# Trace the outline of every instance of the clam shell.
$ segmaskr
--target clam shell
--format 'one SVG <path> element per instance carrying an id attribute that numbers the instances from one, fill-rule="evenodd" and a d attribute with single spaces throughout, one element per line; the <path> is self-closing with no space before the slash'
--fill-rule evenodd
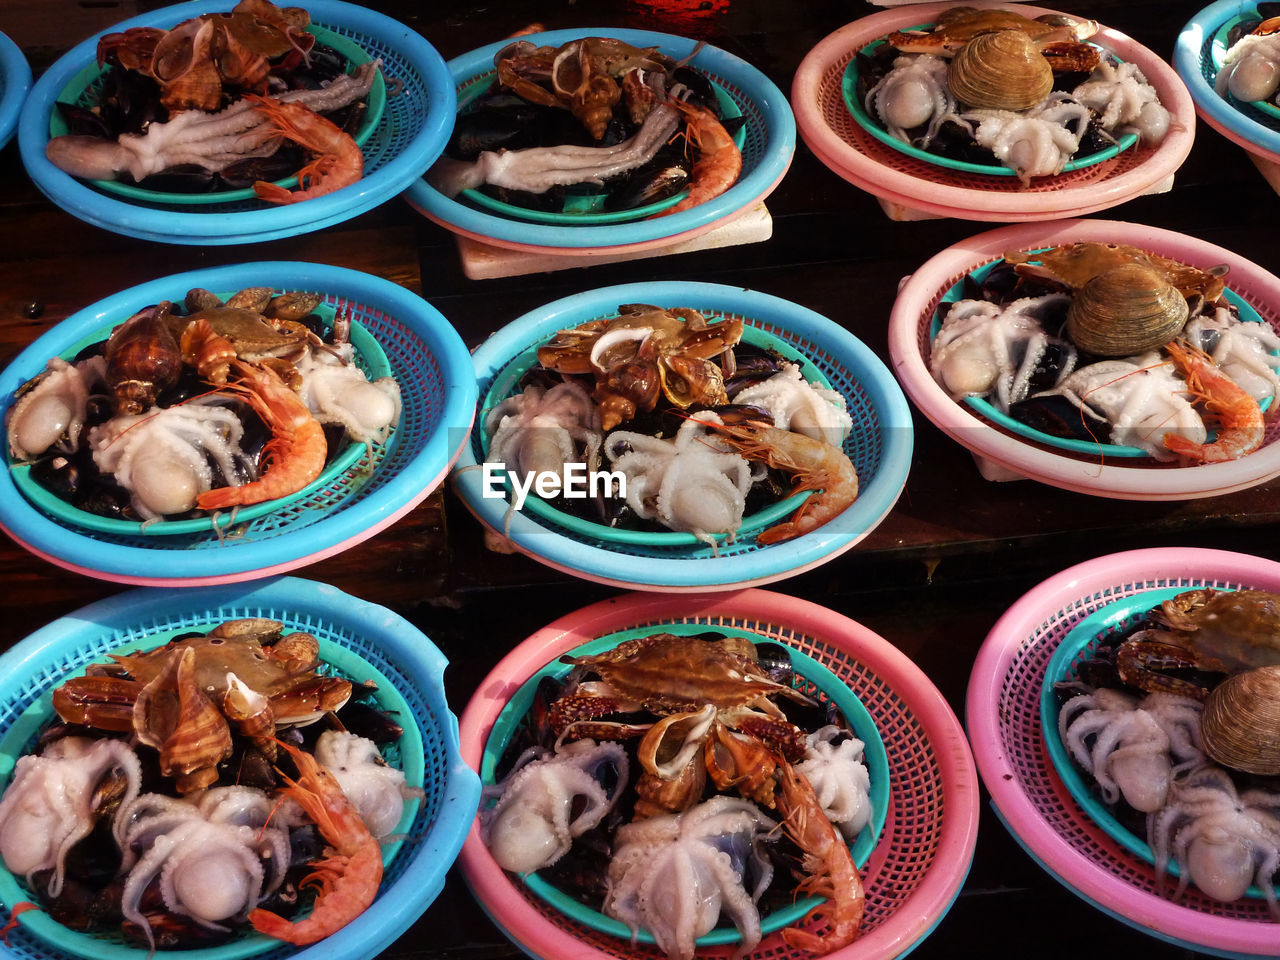
<path id="1" fill-rule="evenodd" d="M 1236 770 L 1264 776 L 1280 775 L 1280 689 L 1280 665 L 1259 667 L 1230 676 L 1211 692 L 1205 701 L 1202 722 L 1203 743 L 1207 754 L 1218 763 Z"/>
<path id="2" fill-rule="evenodd" d="M 1070 338 L 1083 350 L 1102 357 L 1126 357 L 1162 346 L 1175 338 L 1187 321 L 1189 309 L 1185 298 L 1157 272 L 1137 264 L 1125 264 L 1095 276 L 1076 292 L 1068 311 L 1067 327 Z"/>
<path id="3" fill-rule="evenodd" d="M 1028 35 L 1019 30 L 1002 30 L 997 32 L 978 35 L 961 47 L 948 67 L 948 85 L 951 92 L 962 103 L 975 108 L 1021 111 L 1040 103 L 1051 91 L 1053 86 L 1053 74 L 1051 66 Z"/>

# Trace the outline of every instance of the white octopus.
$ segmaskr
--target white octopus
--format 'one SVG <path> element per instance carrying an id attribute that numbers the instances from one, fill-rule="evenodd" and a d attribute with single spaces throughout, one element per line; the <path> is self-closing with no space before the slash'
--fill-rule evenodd
<path id="1" fill-rule="evenodd" d="M 498 796 L 497 803 L 481 813 L 481 834 L 496 862 L 504 869 L 523 875 L 552 865 L 568 852 L 574 839 L 597 825 L 617 802 L 626 785 L 630 769 L 624 749 L 618 744 L 585 739 L 561 746 L 554 754 L 538 755 L 530 750 L 518 760 L 512 772 L 499 784 L 484 789 L 486 797 Z M 600 779 L 608 767 L 616 771 L 616 782 L 611 793 Z"/>
<path id="2" fill-rule="evenodd" d="M 501 462 L 526 475 L 545 472 L 562 475 L 566 463 L 586 463 L 591 470 L 598 465 L 602 436 L 599 409 L 583 386 L 575 381 L 566 381 L 544 390 L 537 386 L 531 386 L 493 407 L 486 416 L 484 428 L 491 436 L 488 458 L 492 462 Z"/>
<path id="3" fill-rule="evenodd" d="M 1047 311 L 1068 301 L 1066 294 L 1050 294 L 1042 297 L 1020 299 L 1004 307 L 984 300 L 961 300 L 952 304 L 932 345 L 930 361 L 931 373 L 955 400 L 967 396 L 988 396 L 1005 413 L 1011 404 L 1026 398 L 1030 388 L 1029 381 L 1051 340 L 1037 319 Z M 1065 377 L 1074 366 L 1076 355 L 1074 348 L 1064 341 L 1054 341 L 1066 351 L 1060 375 Z"/>
<path id="4" fill-rule="evenodd" d="M 141 910 L 141 895 L 158 876 L 160 895 L 168 911 L 191 918 L 200 925 L 215 930 L 225 930 L 224 921 L 245 919 L 262 898 L 279 887 L 290 864 L 289 824 L 298 822 L 295 815 L 275 810 L 275 803 L 261 791 L 245 787 L 226 787 L 207 791 L 197 803 L 147 793 L 120 807 L 117 829 L 124 857 L 121 870 L 126 877 L 121 898 L 121 915 L 141 927 L 154 949 L 154 941 L 149 922 Z"/>
<path id="5" fill-rule="evenodd" d="M 1201 444 L 1207 441 L 1207 431 L 1203 421 L 1190 402 L 1185 381 L 1180 378 L 1173 366 L 1154 351 L 1133 358 L 1101 361 L 1076 370 L 1055 388 L 1039 395 L 1060 393 L 1094 419 L 1111 425 L 1111 443 L 1136 447 L 1158 460 L 1175 460 L 1177 456 L 1163 445 L 1165 433 L 1177 432 L 1191 442 Z"/>
<path id="6" fill-rule="evenodd" d="M 1115 64 L 1103 59 L 1088 80 L 1076 87 L 1072 95 L 1099 115 L 1099 127 L 1110 134 L 1136 133 L 1144 143 L 1155 144 L 1163 140 L 1171 125 L 1172 118 L 1168 110 L 1160 103 L 1157 91 L 1146 79 L 1137 65 L 1131 62 Z"/>
<path id="7" fill-rule="evenodd" d="M 1014 111 L 991 109 L 975 109 L 964 112 L 960 117 L 968 124 L 977 124 L 976 130 L 970 126 L 975 141 L 992 152 L 1002 164 L 1014 170 L 1025 185 L 1032 177 L 1058 174 L 1075 153 L 1091 119 L 1090 109 L 1062 92 L 1054 92 L 1040 103 L 1024 111 Z"/>
<path id="8" fill-rule="evenodd" d="M 353 440 L 368 445 L 385 442 L 401 416 L 401 394 L 399 384 L 393 377 L 387 376 L 371 381 L 353 361 L 354 349 L 348 342 L 323 349 L 312 349 L 295 364 L 301 379 L 297 392 L 312 414 L 321 423 L 339 423 Z"/>
<path id="9" fill-rule="evenodd" d="M 198 495 L 212 489 L 218 479 L 210 463 L 215 464 L 225 485 L 235 485 L 255 478 L 255 467 L 239 446 L 244 427 L 236 411 L 220 404 L 219 398 L 211 395 L 166 408 L 154 408 L 145 414 L 120 416 L 89 430 L 89 442 L 97 468 L 104 474 L 113 474 L 119 484 L 130 491 L 132 507 L 146 520 L 193 510 Z"/>
<path id="10" fill-rule="evenodd" d="M 404 772 L 389 765 L 382 757 L 376 744 L 370 740 L 345 731 L 331 730 L 320 735 L 315 748 L 315 759 L 333 775 L 375 838 L 387 837 L 397 827 L 403 815 L 405 798 L 422 792 L 406 786 Z"/>
<path id="11" fill-rule="evenodd" d="M 1181 894 L 1190 880 L 1208 897 L 1225 903 L 1240 899 L 1253 883 L 1263 892 L 1273 916 L 1280 921 L 1280 909 L 1277 905 L 1274 879 L 1280 869 L 1280 795 L 1255 789 L 1239 793 L 1229 774 L 1221 768 L 1207 763 L 1176 781 L 1164 808 L 1148 816 L 1148 841 L 1154 854 L 1157 873 L 1163 879 L 1170 857 L 1178 864 L 1180 876 L 1176 896 Z"/>
<path id="12" fill-rule="evenodd" d="M 827 818 L 838 827 L 847 842 L 852 842 L 872 818 L 873 810 L 869 794 L 871 777 L 863 760 L 865 743 L 837 726 L 829 724 L 808 735 L 805 756 L 794 768 L 809 781 Z"/>
<path id="13" fill-rule="evenodd" d="M 1172 777 L 1172 767 L 1169 759 L 1170 739 L 1151 714 L 1139 709 L 1134 698 L 1118 690 L 1102 688 L 1089 695 L 1076 697 L 1064 704 L 1059 713 L 1059 734 L 1076 762 L 1093 776 L 1107 804 L 1115 804 L 1121 796 L 1136 810 L 1147 813 L 1160 809 L 1164 805 Z M 1090 736 L 1095 738 L 1091 747 L 1085 743 Z"/>
<path id="14" fill-rule="evenodd" d="M 900 56 L 894 62 L 891 70 L 868 91 L 865 102 L 867 112 L 878 117 L 891 135 L 905 143 L 926 149 L 945 121 L 956 118 L 956 102 L 947 85 L 948 60 L 926 54 L 915 56 Z M 913 141 L 908 131 L 928 124 L 924 133 Z"/>
<path id="15" fill-rule="evenodd" d="M 65 877 L 65 860 L 70 849 L 92 831 L 95 821 L 94 790 L 108 773 L 115 770 L 124 775 L 126 787 L 121 806 L 137 797 L 141 780 L 141 766 L 134 752 L 121 740 L 107 739 L 89 741 L 82 738 L 65 738 L 50 745 L 42 755 L 26 755 L 17 760 L 12 780 L 0 800 L 0 854 L 9 872 L 31 878 L 36 872 L 53 869 L 47 892 L 54 897 L 60 895 Z"/>
<path id="16" fill-rule="evenodd" d="M 1234 44 L 1227 53 L 1215 81 L 1215 89 L 1219 95 L 1225 96 L 1228 91 L 1238 99 L 1247 102 L 1270 100 L 1280 88 L 1280 32 L 1263 35 L 1248 34 Z"/>
<path id="17" fill-rule="evenodd" d="M 852 420 L 848 413 L 846 399 L 839 392 L 805 381 L 798 365 L 785 362 L 778 373 L 766 380 L 738 391 L 733 398 L 733 403 L 757 406 L 770 411 L 776 428 L 793 431 L 839 448 L 852 429 Z"/>
<path id="18" fill-rule="evenodd" d="M 672 530 L 689 532 L 716 548 L 715 533 L 732 535 L 741 525 L 747 493 L 754 479 L 751 465 L 737 453 L 722 452 L 706 424 L 722 422 L 716 414 L 704 411 L 685 421 L 671 440 L 628 431 L 613 431 L 605 445 L 605 452 L 615 469 L 626 476 L 626 501 L 633 511 L 644 519 L 655 519 Z"/>
<path id="19" fill-rule="evenodd" d="M 105 359 L 100 355 L 73 364 L 56 357 L 50 359 L 45 370 L 9 410 L 7 417 L 7 432 L 10 452 L 16 460 L 29 460 L 56 446 L 69 453 L 75 449 L 86 418 L 87 406 L 92 391 L 105 382 Z M 68 438 L 64 448 L 59 442 L 64 435 Z"/>
<path id="20" fill-rule="evenodd" d="M 1280 338 L 1269 323 L 1242 321 L 1230 308 L 1218 306 L 1211 314 L 1201 314 L 1191 319 L 1184 329 L 1183 335 L 1211 355 L 1215 365 L 1260 403 L 1268 399 L 1275 400 L 1280 394 Z"/>
<path id="21" fill-rule="evenodd" d="M 749 801 L 719 795 L 680 814 L 665 814 L 623 825 L 615 833 L 615 855 L 609 867 L 604 913 L 627 924 L 634 931 L 646 929 L 671 960 L 692 960 L 696 939 L 714 928 L 723 910 L 735 924 L 743 937 L 737 955 L 751 953 L 762 937 L 756 903 L 772 878 L 772 867 L 759 849 L 762 837 L 777 826 Z"/>

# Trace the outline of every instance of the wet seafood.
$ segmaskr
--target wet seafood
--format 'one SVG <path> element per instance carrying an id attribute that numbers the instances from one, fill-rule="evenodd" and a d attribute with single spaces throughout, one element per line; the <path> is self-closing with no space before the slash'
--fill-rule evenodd
<path id="1" fill-rule="evenodd" d="M 936 56 L 924 54 L 914 57 L 901 56 L 894 61 L 892 69 L 867 91 L 864 101 L 866 110 L 879 118 L 891 135 L 921 149 L 927 149 L 943 123 L 957 119 L 957 104 L 947 85 L 948 61 Z M 913 138 L 907 131 L 925 126 L 923 134 Z"/>
<path id="2" fill-rule="evenodd" d="M 1090 120 L 1090 110 L 1065 93 L 1054 93 L 1029 109 L 1019 112 L 997 109 L 970 109 L 959 114 L 964 122 L 977 125 L 972 134 L 977 143 L 989 149 L 1001 162 L 1015 171 L 1024 184 L 1034 177 L 1058 174 L 1076 152 Z"/>
<path id="3" fill-rule="evenodd" d="M 1126 357 L 1163 347 L 1178 335 L 1187 321 L 1189 310 L 1186 298 L 1156 271 L 1136 263 L 1129 263 L 1097 274 L 1076 291 L 1067 314 L 1067 331 L 1072 341 L 1083 350 L 1101 357 Z"/>
<path id="4" fill-rule="evenodd" d="M 1135 263 L 1155 270 L 1190 300 L 1195 295 L 1208 304 L 1216 303 L 1225 289 L 1226 266 L 1204 270 L 1185 263 L 1160 256 L 1130 245 L 1097 241 L 1080 241 L 1037 251 L 1005 252 L 1004 260 L 1014 265 L 1019 277 L 1041 277 L 1055 280 L 1073 289 L 1080 289 L 1092 278 L 1116 267 Z"/>
<path id="5" fill-rule="evenodd" d="M 299 397 L 320 424 L 340 423 L 351 439 L 368 445 L 385 442 L 399 421 L 401 412 L 401 393 L 398 382 L 392 376 L 384 376 L 371 381 L 354 362 L 350 345 L 346 344 L 336 348 L 312 349 L 296 363 L 296 370 L 301 382 L 297 387 Z"/>
<path id="6" fill-rule="evenodd" d="M 1191 344 L 1211 355 L 1216 365 L 1260 404 L 1265 400 L 1275 400 L 1280 394 L 1280 338 L 1269 324 L 1242 321 L 1233 309 L 1219 305 L 1212 310 L 1193 317 L 1183 330 L 1183 337 Z"/>
<path id="7" fill-rule="evenodd" d="M 171 304 L 166 301 L 145 309 L 127 320 L 113 331 L 104 348 L 105 379 L 114 399 L 116 412 L 125 415 L 142 413 L 155 405 L 157 394 L 176 383 L 181 370 L 182 359 L 178 344 L 168 328 L 167 317 Z"/>
<path id="8" fill-rule="evenodd" d="M 964 6 L 956 6 L 940 13 L 931 27 L 923 30 L 898 31 L 887 36 L 885 41 L 902 52 L 935 54 L 952 56 L 965 44 L 978 35 L 999 31 L 1016 30 L 1039 42 L 1044 43 L 1085 40 L 1097 31 L 1099 25 L 1092 21 L 1049 22 L 1041 19 L 1029 19 L 1011 10 L 993 9 L 980 9 Z"/>
<path id="9" fill-rule="evenodd" d="M 332 730 L 321 734 L 314 751 L 316 761 L 331 773 L 375 838 L 382 839 L 393 832 L 402 818 L 405 798 L 414 794 L 405 784 L 405 773 L 389 765 L 382 757 L 376 744 L 365 738 L 343 731 Z"/>
<path id="10" fill-rule="evenodd" d="M 742 169 L 742 156 L 736 144 L 716 115 L 708 108 L 674 100 L 670 103 L 685 119 L 685 136 L 694 146 L 698 154 L 690 175 L 688 195 L 678 203 L 656 215 L 663 216 L 682 212 L 706 202 L 724 193 L 737 181 Z"/>
<path id="11" fill-rule="evenodd" d="M 968 41 L 957 51 L 948 68 L 947 79 L 949 90 L 956 100 L 972 108 L 1017 111 L 1026 110 L 1042 102 L 1053 89 L 1053 70 L 1030 36 L 1019 30 L 1003 30 L 979 35 Z"/>
<path id="12" fill-rule="evenodd" d="M 1159 102 L 1158 95 L 1136 64 L 1129 62 L 1114 64 L 1104 60 L 1098 66 L 1088 80 L 1076 87 L 1072 92 L 1074 98 L 1098 114 L 1100 128 L 1113 135 L 1122 135 L 1132 132 L 1138 134 L 1143 143 L 1160 143 L 1173 123 L 1171 113 Z"/>
<path id="13" fill-rule="evenodd" d="M 568 381 L 543 390 L 535 385 L 491 408 L 485 420 L 485 428 L 490 434 L 489 460 L 503 462 L 524 473 L 539 472 L 563 474 L 565 463 L 586 463 L 590 470 L 599 465 L 602 436 L 599 412 L 584 387 L 576 381 Z"/>
<path id="14" fill-rule="evenodd" d="M 6 416 L 9 449 L 12 456 L 19 461 L 30 460 L 53 448 L 68 452 L 76 448 L 85 423 L 91 392 L 99 385 L 105 385 L 105 360 L 99 355 L 73 364 L 56 357 L 49 359 L 45 371 L 31 381 L 20 393 Z"/>
<path id="15" fill-rule="evenodd" d="M 1262 412 L 1257 402 L 1231 378 L 1218 369 L 1207 355 L 1197 349 L 1171 342 L 1165 349 L 1186 378 L 1187 388 L 1219 422 L 1220 428 L 1212 443 L 1199 443 L 1176 433 L 1165 434 L 1164 445 L 1179 455 L 1201 463 L 1214 463 L 1235 460 L 1261 447 L 1265 431 Z"/>
<path id="16" fill-rule="evenodd" d="M 839 392 L 804 381 L 799 365 L 784 362 L 779 372 L 769 379 L 736 392 L 733 397 L 734 404 L 754 406 L 767 410 L 772 417 L 773 425 L 779 429 L 789 430 L 839 447 L 852 430 L 852 421 L 847 411 L 847 402 Z"/>
<path id="17" fill-rule="evenodd" d="M 1271 100 L 1280 86 L 1280 34 L 1273 32 L 1248 34 L 1229 47 L 1215 81 L 1215 89 L 1219 95 L 1225 96 L 1228 92 L 1240 100 L 1248 102 Z"/>
<path id="18" fill-rule="evenodd" d="M 1230 676 L 1210 692 L 1204 703 L 1203 733 L 1206 753 L 1215 761 L 1229 768 L 1264 776 L 1280 776 L 1280 743 L 1274 735 L 1280 721 L 1276 714 L 1280 702 L 1280 665 L 1270 665 L 1244 671 Z"/>
<path id="19" fill-rule="evenodd" d="M 293 191 L 265 181 L 254 182 L 253 189 L 258 198 L 274 203 L 292 203 L 327 194 L 356 183 L 363 175 L 363 155 L 353 138 L 322 116 L 297 103 L 284 102 L 250 95 L 247 99 L 268 118 L 271 130 L 319 155 L 316 159 L 297 172 L 300 189 Z"/>
<path id="20" fill-rule="evenodd" d="M 795 771 L 808 780 L 827 819 L 836 825 L 847 842 L 851 843 L 869 822 L 873 814 L 869 793 L 870 777 L 863 759 L 865 744 L 850 733 L 834 725 L 827 725 L 808 735 L 804 760 L 795 764 Z"/>

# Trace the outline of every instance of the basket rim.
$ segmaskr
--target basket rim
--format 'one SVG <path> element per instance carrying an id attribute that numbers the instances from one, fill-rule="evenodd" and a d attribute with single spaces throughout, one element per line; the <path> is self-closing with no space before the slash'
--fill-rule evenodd
<path id="1" fill-rule="evenodd" d="M 422 74 L 431 102 L 422 128 L 394 158 L 355 184 L 302 203 L 233 212 L 153 209 L 102 194 L 54 166 L 45 156 L 49 118 L 56 97 L 75 74 L 94 58 L 98 39 L 104 34 L 137 26 L 170 25 L 208 11 L 208 0 L 192 0 L 129 18 L 81 42 L 57 60 L 36 83 L 21 112 L 17 130 L 23 165 L 39 189 L 65 210 L 94 225 L 110 231 L 159 242 L 190 244 L 218 244 L 249 243 L 292 236 L 341 222 L 370 209 L 398 194 L 433 162 L 443 148 L 452 128 L 457 99 L 442 57 L 425 38 L 386 15 L 340 0 L 308 0 L 307 9 L 321 26 L 357 28 L 400 50 Z"/>
<path id="2" fill-rule="evenodd" d="M 1146 932 L 1186 947 L 1255 955 L 1274 953 L 1275 925 L 1205 914 L 1138 889 L 1096 863 L 1048 825 L 1024 790 L 1019 769 L 1009 762 L 1003 742 L 1001 714 L 1008 671 L 1026 641 L 1043 630 L 1047 612 L 1064 610 L 1094 594 L 1160 579 L 1185 579 L 1194 583 L 1218 580 L 1280 590 L 1280 563 L 1240 553 L 1195 547 L 1168 547 L 1133 550 L 1101 556 L 1068 568 L 1044 580 L 1017 600 L 995 623 L 978 652 L 966 693 L 966 724 L 977 767 L 999 817 L 1020 844 L 1057 879 L 1082 898 Z M 1099 836 L 1106 835 L 1080 810 L 1082 822 Z M 1034 680 L 1037 721 L 1041 678 Z"/>
<path id="3" fill-rule="evenodd" d="M 383 891 L 361 917 L 313 946 L 291 953 L 290 957 L 362 958 L 386 947 L 411 926 L 442 889 L 445 873 L 462 844 L 464 831 L 479 801 L 479 778 L 460 758 L 456 720 L 448 708 L 442 680 L 447 659 L 425 634 L 390 609 L 353 596 L 322 582 L 284 576 L 252 584 L 192 589 L 137 589 L 99 600 L 38 629 L 0 656 L 4 677 L 27 676 L 53 657 L 55 650 L 66 642 L 110 629 L 143 624 L 147 618 L 170 614 L 173 610 L 234 606 L 280 607 L 325 618 L 360 635 L 377 638 L 380 650 L 400 669 L 420 682 L 425 698 L 444 707 L 446 715 L 436 718 L 448 763 L 448 784 L 426 841 L 412 855 L 398 881 Z"/>
<path id="4" fill-rule="evenodd" d="M 0 147 L 6 145 L 15 132 L 22 109 L 32 85 L 32 71 L 19 46 L 8 36 L 0 31 Z"/>
<path id="5" fill-rule="evenodd" d="M 738 180 L 728 191 L 699 206 L 668 216 L 619 224 L 591 226 L 558 226 L 519 221 L 476 210 L 444 196 L 420 177 L 406 190 L 405 197 L 421 213 L 450 230 L 485 243 L 538 251 L 583 253 L 590 249 L 606 248 L 612 253 L 670 244 L 705 231 L 739 216 L 769 194 L 789 168 L 795 150 L 796 128 L 792 107 L 779 88 L 754 66 L 720 48 L 706 44 L 691 61 L 740 88 L 759 109 L 768 132 L 767 150 L 754 169 Z M 698 43 L 692 39 L 654 31 L 604 27 L 580 27 L 527 35 L 526 39 L 554 45 L 590 35 L 615 37 L 638 46 L 660 45 L 670 56 L 689 56 Z M 511 41 L 499 40 L 448 61 L 448 68 L 455 84 L 462 84 L 492 68 L 493 55 Z"/>
<path id="6" fill-rule="evenodd" d="M 949 908 L 969 869 L 976 843 L 979 802 L 973 757 L 955 714 L 927 676 L 901 651 L 863 625 L 818 604 L 771 591 L 750 589 L 727 594 L 697 595 L 631 593 L 589 605 L 556 620 L 517 645 L 494 668 L 465 707 L 459 722 L 462 758 L 477 767 L 494 720 L 519 682 L 565 651 L 592 638 L 642 623 L 690 617 L 733 617 L 761 623 L 784 625 L 838 649 L 873 670 L 905 701 L 919 721 L 935 753 L 943 786 L 946 817 L 934 868 L 925 873 L 919 886 L 899 907 L 892 917 L 832 957 L 856 956 L 865 960 L 897 957 L 929 933 Z M 548 922 L 520 896 L 484 846 L 474 818 L 459 860 L 464 877 L 484 909 L 495 919 L 511 939 L 535 956 L 602 956 Z"/>
<path id="7" fill-rule="evenodd" d="M 1094 37 L 1122 59 L 1135 62 L 1160 93 L 1161 101 L 1178 122 L 1148 159 L 1124 173 L 1055 190 L 1029 193 L 979 190 L 940 182 L 893 169 L 853 148 L 827 124 L 817 97 L 829 74 L 852 51 L 893 30 L 931 19 L 953 3 L 944 1 L 891 8 L 854 21 L 823 39 L 804 57 L 793 80 L 792 99 L 800 135 L 825 165 L 862 189 L 913 208 L 960 218 L 1009 220 L 1073 216 L 1110 207 L 1143 194 L 1173 174 L 1188 156 L 1193 142 L 1196 113 L 1189 93 L 1176 72 L 1162 58 L 1121 32 L 1103 26 Z M 1060 13 L 1050 8 L 1021 4 L 1018 10 L 1029 16 Z M 1002 6 L 1001 0 L 976 0 L 972 5 L 981 8 Z"/>
<path id="8" fill-rule="evenodd" d="M 1119 221 L 1081 219 L 1005 227 L 981 233 L 942 250 L 919 267 L 900 290 L 890 315 L 889 348 L 895 372 L 916 407 L 948 436 L 977 455 L 1031 479 L 1077 492 L 1123 499 L 1173 500 L 1212 496 L 1252 487 L 1280 474 L 1280 443 L 1272 443 L 1236 461 L 1163 469 L 1152 469 L 1080 460 L 999 431 L 950 397 L 932 376 L 917 344 L 920 319 L 935 296 L 949 287 L 952 279 L 1014 248 L 1047 247 L 1080 240 L 1114 241 L 1208 264 L 1228 263 L 1232 277 L 1242 278 L 1280 308 L 1280 279 L 1246 258 L 1211 243 L 1171 230 Z"/>
<path id="9" fill-rule="evenodd" d="M 252 283 L 314 289 L 362 301 L 392 314 L 425 345 L 440 367 L 443 394 L 440 421 L 423 446 L 396 474 L 350 509 L 329 515 L 303 528 L 258 541 L 226 541 L 219 549 L 187 551 L 106 543 L 55 522 L 31 506 L 17 490 L 7 470 L 0 471 L 0 526 L 23 546 L 61 566 L 104 579 L 153 585 L 175 585 L 251 579 L 282 572 L 345 549 L 374 535 L 428 496 L 443 478 L 467 438 L 476 403 L 477 386 L 464 342 L 447 320 L 425 300 L 390 280 L 346 268 L 306 262 L 266 261 L 207 268 L 166 276 L 119 291 L 71 315 L 28 346 L 0 374 L 0 397 L 6 404 L 17 386 L 44 369 L 47 359 L 110 320 L 126 318 L 139 308 L 162 299 L 180 299 L 191 286 L 233 290 Z M 164 557 L 163 575 L 156 574 L 157 560 Z"/>
<path id="10" fill-rule="evenodd" d="M 703 282 L 651 281 L 599 288 L 555 300 L 525 314 L 493 333 L 473 355 L 476 384 L 493 378 L 540 334 L 613 312 L 619 304 L 640 302 L 674 306 L 696 303 L 704 308 L 739 314 L 789 330 L 818 334 L 825 350 L 848 364 L 877 414 L 883 449 L 879 469 L 869 483 L 861 484 L 857 499 L 838 519 L 796 539 L 732 557 L 638 557 L 572 539 L 517 512 L 506 526 L 507 501 L 484 497 L 481 471 L 466 468 L 476 463 L 469 436 L 452 477 L 463 502 L 488 528 L 503 532 L 520 550 L 538 561 L 587 579 L 639 588 L 700 590 L 729 589 L 789 576 L 834 557 L 865 537 L 891 509 L 904 487 L 911 460 L 913 432 L 909 406 L 887 366 L 870 349 L 837 323 L 791 301 L 740 287 Z"/>

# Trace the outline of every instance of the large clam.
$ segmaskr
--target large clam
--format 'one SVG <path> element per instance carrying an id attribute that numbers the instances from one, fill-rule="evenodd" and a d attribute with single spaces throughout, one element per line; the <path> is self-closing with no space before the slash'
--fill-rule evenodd
<path id="1" fill-rule="evenodd" d="M 1076 292 L 1068 311 L 1067 326 L 1070 337 L 1082 350 L 1104 357 L 1127 357 L 1160 347 L 1174 339 L 1186 323 L 1190 311 L 1185 297 L 1158 272 L 1140 264 L 1130 262 L 1096 275 Z"/>
<path id="2" fill-rule="evenodd" d="M 1022 30 L 1002 30 L 992 33 L 980 34 L 963 45 L 951 61 L 947 75 L 949 89 L 958 101 L 975 108 L 1023 111 L 1040 103 L 1053 89 L 1053 70 L 1035 42 Z"/>
<path id="3" fill-rule="evenodd" d="M 1206 698 L 1202 722 L 1203 741 L 1207 754 L 1218 763 L 1236 770 L 1264 776 L 1280 775 L 1280 693 L 1280 665 L 1269 665 L 1234 674 L 1218 685 Z"/>

